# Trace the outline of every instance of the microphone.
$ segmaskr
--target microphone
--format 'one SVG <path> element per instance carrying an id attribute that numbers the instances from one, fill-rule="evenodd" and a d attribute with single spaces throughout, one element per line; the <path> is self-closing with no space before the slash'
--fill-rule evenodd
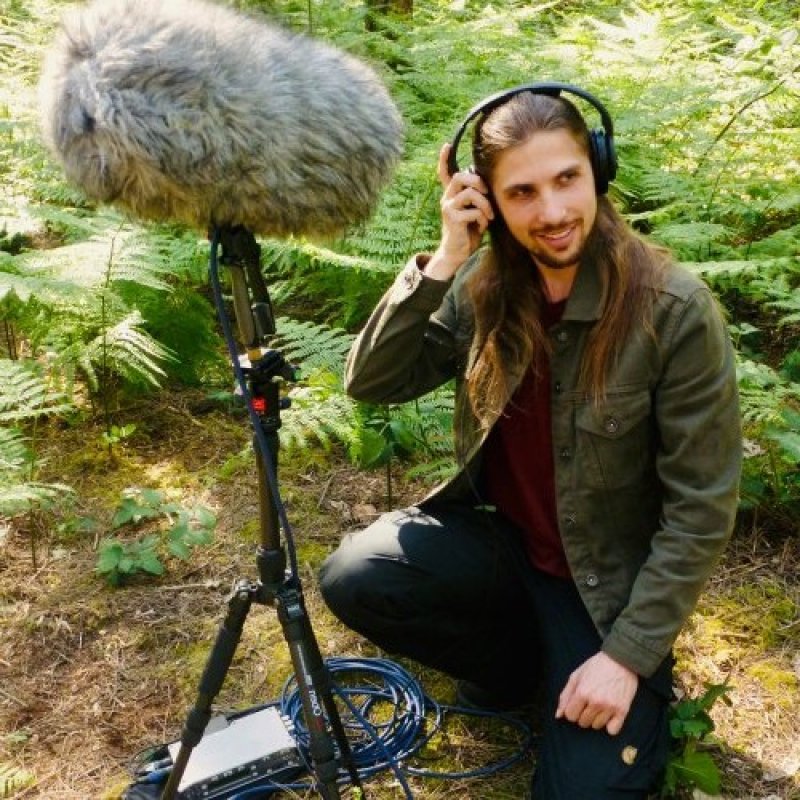
<path id="1" fill-rule="evenodd" d="M 120 206 L 143 219 L 176 221 L 202 228 L 243 226 L 255 234 L 282 237 L 295 234 L 324 240 L 368 218 L 402 151 L 402 120 L 378 75 L 361 60 L 315 39 L 286 32 L 266 22 L 204 0 L 98 0 L 67 15 L 46 57 L 40 85 L 41 124 L 45 141 L 68 175 L 91 199 Z"/>

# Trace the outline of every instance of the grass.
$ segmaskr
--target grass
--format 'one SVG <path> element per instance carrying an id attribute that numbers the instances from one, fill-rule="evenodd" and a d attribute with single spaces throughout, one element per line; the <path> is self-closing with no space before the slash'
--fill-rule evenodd
<path id="1" fill-rule="evenodd" d="M 252 466 L 243 458 L 231 475 L 230 458 L 244 449 L 250 436 L 243 419 L 218 410 L 206 411 L 200 397 L 183 391 L 136 410 L 141 426 L 113 461 L 99 451 L 89 472 L 85 460 L 61 455 L 86 451 L 93 426 L 48 428 L 45 454 L 60 479 L 80 487 L 80 506 L 63 513 L 93 517 L 99 524 L 96 532 L 59 534 L 52 525 L 40 533 L 38 570 L 32 570 L 26 519 L 6 522 L 6 535 L 0 547 L 0 732 L 0 762 L 33 775 L 36 783 L 12 796 L 67 800 L 117 797 L 126 780 L 126 766 L 140 749 L 177 737 L 191 703 L 231 586 L 238 577 L 255 577 L 253 528 L 257 513 Z M 677 647 L 679 687 L 689 695 L 699 694 L 705 682 L 731 681 L 733 705 L 714 708 L 718 740 L 716 752 L 724 776 L 725 798 L 800 798 L 796 762 L 800 740 L 797 606 L 800 595 L 798 539 L 766 539 L 740 530 Z M 377 655 L 374 647 L 333 620 L 316 591 L 315 569 L 345 531 L 384 509 L 382 473 L 356 473 L 336 455 L 311 452 L 281 455 L 281 481 L 295 533 L 309 613 L 324 656 Z M 133 482 L 157 488 L 186 506 L 205 505 L 218 515 L 217 539 L 186 562 L 168 561 L 168 573 L 160 579 L 137 579 L 115 591 L 93 574 L 97 539 L 108 527 L 122 489 Z M 273 609 L 252 609 L 233 665 L 217 702 L 220 708 L 243 709 L 276 697 L 291 671 L 288 651 Z M 416 798 L 523 798 L 532 759 L 495 778 L 469 781 L 410 780 Z M 479 765 L 496 756 L 496 738 L 471 721 L 454 720 L 447 736 L 427 751 L 437 769 Z M 404 662 L 437 700 L 452 701 L 455 689 L 449 678 Z M 369 782 L 367 797 L 401 797 L 393 775 L 386 773 Z M 410 502 L 424 490 L 395 471 L 397 504 Z"/>

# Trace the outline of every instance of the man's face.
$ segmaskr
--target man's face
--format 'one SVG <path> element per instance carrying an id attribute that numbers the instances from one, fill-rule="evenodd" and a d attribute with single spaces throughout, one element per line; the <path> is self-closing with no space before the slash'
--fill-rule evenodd
<path id="1" fill-rule="evenodd" d="M 561 269 L 576 266 L 596 218 L 597 200 L 593 174 L 588 156 L 568 130 L 538 131 L 522 144 L 503 153 L 497 161 L 491 183 L 496 204 L 514 238 L 527 250 L 540 268 Z"/>

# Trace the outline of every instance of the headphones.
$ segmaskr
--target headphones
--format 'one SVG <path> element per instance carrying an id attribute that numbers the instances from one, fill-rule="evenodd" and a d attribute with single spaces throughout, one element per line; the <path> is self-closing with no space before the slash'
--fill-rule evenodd
<path id="1" fill-rule="evenodd" d="M 468 125 L 477 115 L 489 113 L 516 95 L 526 92 L 558 97 L 564 92 L 580 97 L 589 103 L 599 112 L 603 129 L 589 129 L 589 155 L 595 181 L 596 192 L 600 196 L 608 191 L 609 183 L 614 180 L 617 172 L 617 158 L 615 150 L 613 134 L 613 123 L 609 113 L 601 102 L 587 91 L 565 83 L 534 83 L 519 86 L 490 96 L 480 102 L 471 109 L 457 131 L 453 139 L 448 159 L 448 169 L 451 176 L 460 170 L 457 161 L 457 151 L 459 143 Z"/>

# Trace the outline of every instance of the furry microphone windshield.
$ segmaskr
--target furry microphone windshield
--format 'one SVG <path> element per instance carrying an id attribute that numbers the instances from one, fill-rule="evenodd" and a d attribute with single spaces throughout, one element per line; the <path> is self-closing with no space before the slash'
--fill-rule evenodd
<path id="1" fill-rule="evenodd" d="M 45 139 L 71 179 L 92 199 L 121 206 L 144 219 L 175 220 L 201 227 L 242 225 L 257 234 L 279 236 L 297 234 L 326 239 L 369 216 L 401 153 L 402 122 L 394 104 L 375 72 L 356 58 L 316 40 L 286 32 L 254 18 L 202 0 L 98 0 L 67 15 L 46 60 L 40 87 L 42 125 Z"/>

